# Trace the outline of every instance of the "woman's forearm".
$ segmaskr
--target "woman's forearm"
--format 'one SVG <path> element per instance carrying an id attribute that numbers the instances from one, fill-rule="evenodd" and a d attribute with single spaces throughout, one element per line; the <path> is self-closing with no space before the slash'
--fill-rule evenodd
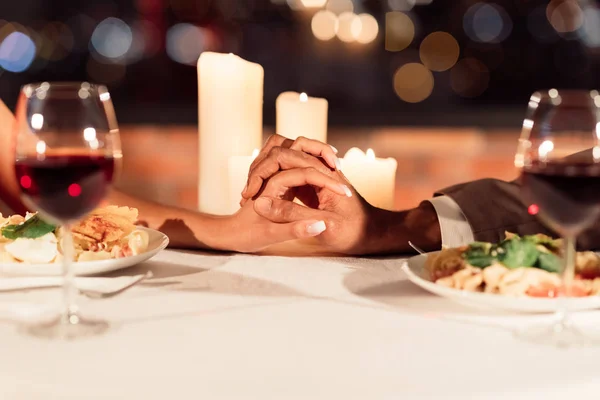
<path id="1" fill-rule="evenodd" d="M 200 249 L 231 250 L 231 245 L 225 242 L 228 237 L 228 227 L 230 223 L 231 217 L 227 216 L 222 217 L 209 215 L 180 208 L 163 205 L 128 195 L 117 190 L 113 190 L 107 201 L 111 205 L 126 206 L 138 209 L 140 224 L 165 233 L 170 239 L 170 246 L 179 248 Z"/>

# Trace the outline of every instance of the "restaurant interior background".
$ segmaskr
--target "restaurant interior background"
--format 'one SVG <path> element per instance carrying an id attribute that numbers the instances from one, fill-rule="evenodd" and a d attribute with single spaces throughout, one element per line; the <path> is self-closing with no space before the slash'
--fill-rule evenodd
<path id="1" fill-rule="evenodd" d="M 533 90 L 544 88 L 599 88 L 600 10 L 596 1 L 556 0 L 549 1 L 521 0 L 161 0 L 50 1 L 24 0 L 0 2 L 0 98 L 13 109 L 21 84 L 34 81 L 87 80 L 106 84 L 112 93 L 122 134 L 126 166 L 120 182 L 132 192 L 163 202 L 195 209 L 197 202 L 197 57 L 204 51 L 233 53 L 265 67 L 264 112 L 265 136 L 274 131 L 276 97 L 288 89 L 329 100 L 329 141 L 343 153 L 351 147 L 372 148 L 378 157 L 394 157 L 399 161 L 396 179 L 396 208 L 407 208 L 430 196 L 435 190 L 458 182 L 486 177 L 514 178 L 513 157 L 526 103 Z"/>

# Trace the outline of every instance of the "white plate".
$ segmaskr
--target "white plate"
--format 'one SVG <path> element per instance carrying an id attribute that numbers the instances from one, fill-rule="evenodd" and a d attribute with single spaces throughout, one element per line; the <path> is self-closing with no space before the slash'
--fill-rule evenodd
<path id="1" fill-rule="evenodd" d="M 130 267 L 145 261 L 151 258 L 159 252 L 167 247 L 169 240 L 167 236 L 158 231 L 142 227 L 138 228 L 145 231 L 149 234 L 149 243 L 148 248 L 144 253 L 134 256 L 115 259 L 95 261 L 79 262 L 73 263 L 75 275 L 90 275 L 104 273 L 122 269 Z M 61 275 L 61 271 L 62 267 L 60 263 L 50 264 L 28 264 L 6 263 L 0 263 L 0 274 L 12 275 L 43 276 L 48 276 Z"/>
<path id="2" fill-rule="evenodd" d="M 439 285 L 431 281 L 425 268 L 425 262 L 428 255 L 434 253 L 430 253 L 413 257 L 405 261 L 402 267 L 409 280 L 427 291 L 464 305 L 478 308 L 499 309 L 523 312 L 536 312 L 540 313 L 553 312 L 557 311 L 565 301 L 569 310 L 578 311 L 600 308 L 600 296 L 592 296 L 576 298 L 561 299 L 523 297 L 514 297 L 489 293 L 471 292 L 464 291 Z"/>

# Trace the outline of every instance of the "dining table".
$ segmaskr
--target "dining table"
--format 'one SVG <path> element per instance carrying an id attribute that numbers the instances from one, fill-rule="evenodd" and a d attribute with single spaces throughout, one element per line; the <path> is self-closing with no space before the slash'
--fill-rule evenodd
<path id="1" fill-rule="evenodd" d="M 518 340 L 513 332 L 531 323 L 549 321 L 550 314 L 525 314 L 470 308 L 429 293 L 408 281 L 401 267 L 408 255 L 352 258 L 317 252 L 309 242 L 277 246 L 258 255 L 166 249 L 147 262 L 106 276 L 134 275 L 151 271 L 154 277 L 116 297 L 100 300 L 80 299 L 82 314 L 107 319 L 111 326 L 104 334 L 70 341 L 40 339 L 24 333 L 23 328 L 42 312 L 58 306 L 61 292 L 58 288 L 0 293 L 0 400 L 74 399 L 261 399 L 558 399 L 596 398 L 600 392 L 598 369 L 600 347 L 560 348 Z M 600 321 L 600 312 L 578 312 L 573 319 L 583 329 L 593 329 Z"/>

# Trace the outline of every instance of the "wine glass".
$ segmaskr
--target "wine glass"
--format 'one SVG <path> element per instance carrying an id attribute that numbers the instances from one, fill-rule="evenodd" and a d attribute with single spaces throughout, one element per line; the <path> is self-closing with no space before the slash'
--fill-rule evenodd
<path id="1" fill-rule="evenodd" d="M 565 246 L 563 255 L 562 286 L 559 308 L 554 324 L 527 328 L 517 333 L 519 337 L 561 346 L 583 345 L 590 339 L 574 326 L 569 319 L 569 305 L 577 294 L 573 285 L 575 274 L 576 250 L 576 238 L 582 231 L 591 226 L 600 214 L 600 94 L 596 91 L 550 89 L 534 93 L 530 99 L 515 159 L 515 165 L 519 169 L 522 195 L 530 213 L 538 216 L 545 225 L 563 237 Z"/>
<path id="2" fill-rule="evenodd" d="M 110 94 L 104 86 L 87 83 L 43 83 L 26 85 L 21 89 L 16 110 L 16 133 L 15 170 L 23 202 L 29 209 L 38 211 L 43 220 L 60 227 L 62 238 L 60 245 L 62 251 L 63 293 L 64 307 L 61 315 L 51 321 L 28 327 L 28 331 L 36 336 L 69 339 L 101 333 L 109 327 L 105 321 L 87 319 L 80 316 L 75 300 L 76 291 L 72 266 L 74 255 L 71 225 L 81 219 L 98 206 L 106 196 L 121 158 L 119 133 Z"/>

